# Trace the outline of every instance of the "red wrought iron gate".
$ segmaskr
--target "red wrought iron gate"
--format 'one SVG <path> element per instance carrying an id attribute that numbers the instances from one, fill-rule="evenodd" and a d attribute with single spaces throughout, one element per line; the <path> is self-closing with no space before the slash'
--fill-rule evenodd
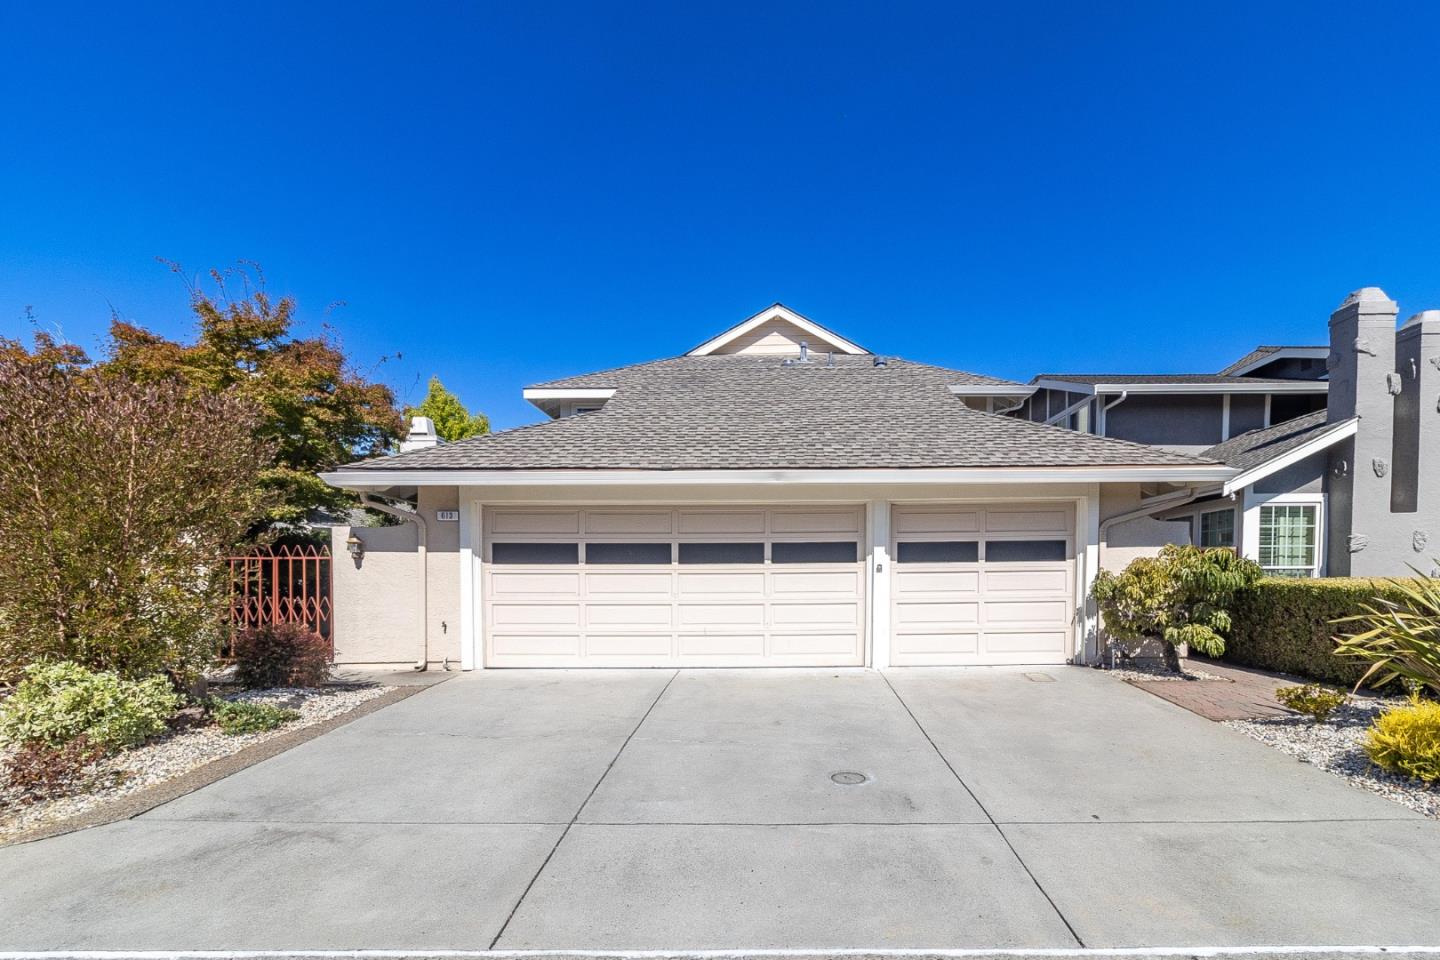
<path id="1" fill-rule="evenodd" d="M 228 557 L 231 579 L 231 623 L 234 628 L 240 629 L 274 623 L 301 623 L 331 642 L 331 555 L 328 547 L 304 546 L 257 547 L 246 554 Z"/>

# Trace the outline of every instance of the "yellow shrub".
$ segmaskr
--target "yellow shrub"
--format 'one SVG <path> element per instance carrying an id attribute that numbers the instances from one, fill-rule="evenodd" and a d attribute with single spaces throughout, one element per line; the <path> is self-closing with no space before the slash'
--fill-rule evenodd
<path id="1" fill-rule="evenodd" d="M 1365 749 L 1371 760 L 1384 769 L 1429 782 L 1440 780 L 1440 702 L 1415 699 L 1408 705 L 1386 709 L 1375 721 L 1368 733 Z"/>

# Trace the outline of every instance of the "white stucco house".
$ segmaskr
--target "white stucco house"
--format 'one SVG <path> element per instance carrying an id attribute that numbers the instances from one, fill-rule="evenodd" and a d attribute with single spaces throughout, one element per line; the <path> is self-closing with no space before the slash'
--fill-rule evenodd
<path id="1" fill-rule="evenodd" d="M 876 666 L 1085 662 L 1097 656 L 1096 619 L 1084 598 L 1095 575 L 1176 539 L 1177 526 L 1152 515 L 1235 478 L 1242 470 L 1208 457 L 1066 429 L 1013 415 L 1037 387 L 877 354 L 777 303 L 679 356 L 535 385 L 524 392 L 551 420 L 453 444 L 437 444 L 422 423 L 398 455 L 355 462 L 324 475 L 331 484 L 416 507 L 403 526 L 337 529 L 333 633 L 339 663 L 445 663 L 468 670 L 511 667 Z"/>

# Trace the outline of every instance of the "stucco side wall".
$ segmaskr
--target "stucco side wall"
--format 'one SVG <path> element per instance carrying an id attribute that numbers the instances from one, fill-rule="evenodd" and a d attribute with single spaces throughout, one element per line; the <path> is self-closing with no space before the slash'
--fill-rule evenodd
<path id="1" fill-rule="evenodd" d="M 1102 543 L 1100 555 L 1100 567 L 1105 570 L 1120 571 L 1135 558 L 1156 555 L 1162 546 L 1169 544 L 1187 545 L 1191 542 L 1188 522 L 1167 521 L 1151 517 L 1146 517 L 1114 525 L 1109 528 Z M 1102 522 L 1107 518 L 1121 515 L 1137 509 L 1141 506 L 1141 490 L 1139 484 L 1114 484 L 1101 489 L 1101 514 Z"/>
<path id="2" fill-rule="evenodd" d="M 412 664 L 420 658 L 419 595 L 420 580 L 416 526 L 410 522 L 396 527 L 335 527 L 332 591 L 334 644 L 337 664 Z M 427 524 L 427 592 L 428 662 L 459 664 L 460 650 L 459 522 L 438 520 L 437 511 L 458 509 L 458 495 L 456 487 L 422 488 L 418 507 Z M 357 565 L 343 546 L 352 534 L 364 544 L 364 555 Z"/>

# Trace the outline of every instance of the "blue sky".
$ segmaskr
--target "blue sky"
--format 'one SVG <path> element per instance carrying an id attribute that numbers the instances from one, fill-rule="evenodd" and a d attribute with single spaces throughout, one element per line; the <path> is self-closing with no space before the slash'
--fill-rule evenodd
<path id="1" fill-rule="evenodd" d="M 263 263 L 273 291 L 295 294 L 311 327 L 328 317 L 354 358 L 414 402 L 432 372 L 503 427 L 538 418 L 518 392 L 528 382 L 678 353 L 777 299 L 877 351 L 1023 380 L 1039 371 L 1214 370 L 1258 342 L 1322 342 L 1327 314 L 1351 288 L 1377 283 L 1401 302 L 1402 315 L 1440 304 L 1440 87 L 1433 62 L 1440 4 L 1056 3 L 1037 4 L 448 3 L 0 4 L 0 335 L 28 335 L 27 304 L 41 325 L 93 349 L 114 311 L 174 337 L 188 330 L 184 289 L 156 256 L 200 270 L 246 258 Z"/>

